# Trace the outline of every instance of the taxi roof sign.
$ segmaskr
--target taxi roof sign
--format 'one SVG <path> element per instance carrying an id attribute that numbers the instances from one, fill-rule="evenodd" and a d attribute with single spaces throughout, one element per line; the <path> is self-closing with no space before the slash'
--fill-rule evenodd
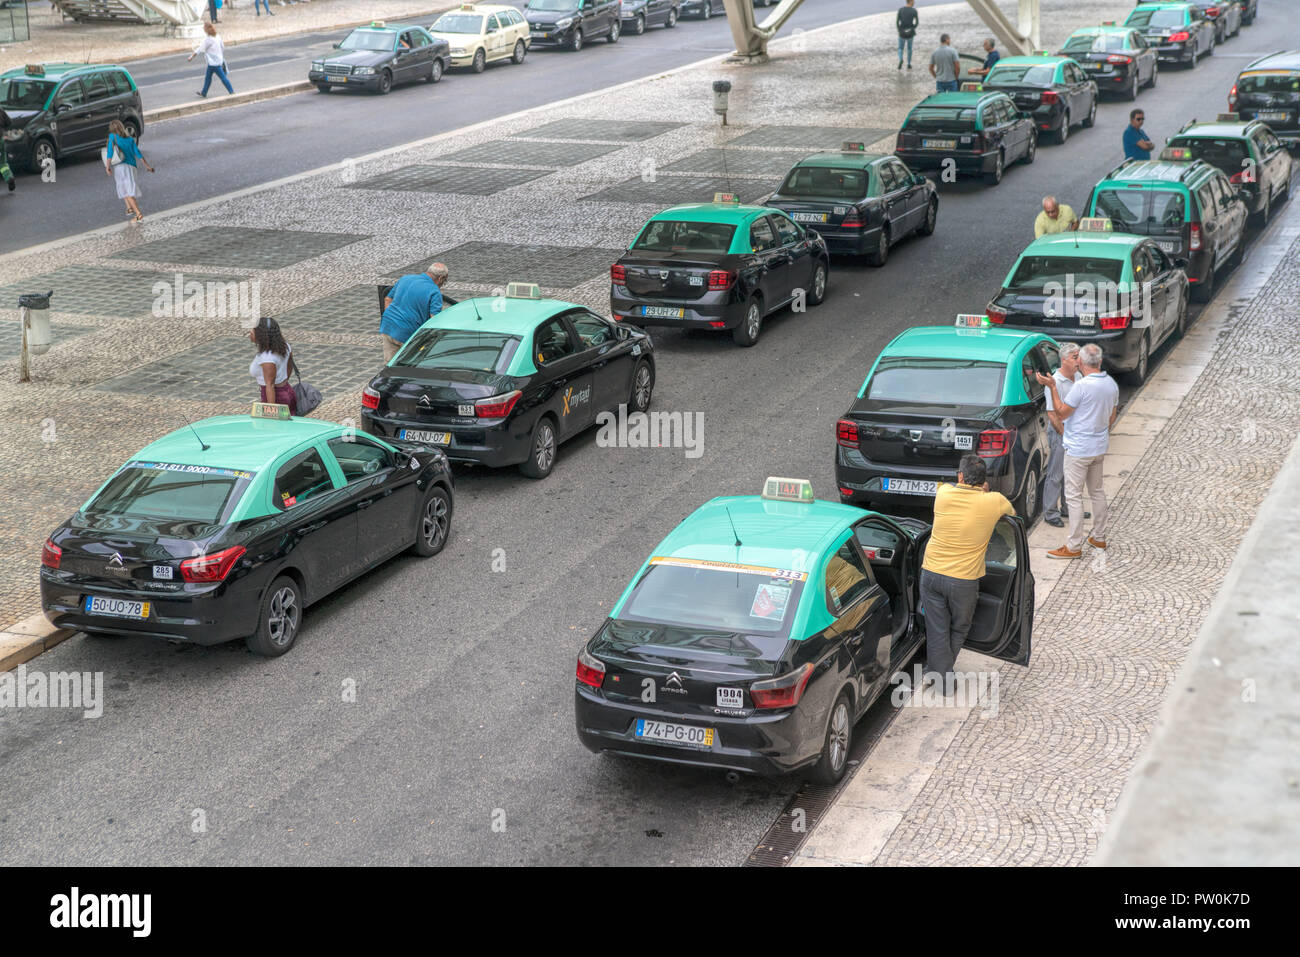
<path id="1" fill-rule="evenodd" d="M 740 198 L 737 194 L 728 192 L 717 192 L 713 194 L 713 202 L 721 204 L 740 204 Z"/>
<path id="2" fill-rule="evenodd" d="M 981 314 L 958 314 L 956 317 L 955 326 L 962 328 L 983 328 L 990 326 L 990 321 L 987 315 Z"/>
<path id="3" fill-rule="evenodd" d="M 765 500 L 810 503 L 815 501 L 811 481 L 804 479 L 777 477 L 766 477 L 764 484 L 761 498 Z"/>
<path id="4" fill-rule="evenodd" d="M 1216 122 L 1236 122 L 1240 120 L 1240 115 L 1236 112 L 1217 113 Z"/>
<path id="5" fill-rule="evenodd" d="M 865 152 L 866 144 L 862 142 L 856 142 L 846 141 L 842 143 L 840 148 L 841 152 Z"/>
<path id="6" fill-rule="evenodd" d="M 1159 159 L 1163 161 L 1189 161 L 1193 159 L 1192 150 L 1187 147 L 1165 147 L 1159 155 Z"/>
<path id="7" fill-rule="evenodd" d="M 45 73 L 44 66 L 40 64 L 30 64 L 25 67 L 25 75 L 38 76 L 43 76 Z"/>
<path id="8" fill-rule="evenodd" d="M 540 286 L 534 283 L 514 282 L 509 282 L 506 288 L 505 296 L 508 298 L 529 299 L 541 299 Z"/>
<path id="9" fill-rule="evenodd" d="M 961 84 L 959 90 L 962 92 L 980 92 L 983 88 L 983 84 L 978 82 L 968 81 Z"/>
<path id="10" fill-rule="evenodd" d="M 1104 26 L 1115 26 L 1117 21 L 1112 20 L 1107 21 L 1103 21 L 1102 24 Z"/>
<path id="11" fill-rule="evenodd" d="M 386 27 L 386 22 L 381 20 L 377 20 L 372 22 L 371 20 L 370 27 L 375 28 L 382 28 Z"/>
<path id="12" fill-rule="evenodd" d="M 257 418 L 279 420 L 288 420 L 292 417 L 289 405 L 274 403 L 253 402 L 250 417 Z"/>
<path id="13" fill-rule="evenodd" d="M 1084 232 L 1113 232 L 1113 223 L 1110 218 L 1102 217 L 1083 217 L 1078 222 L 1078 230 Z"/>

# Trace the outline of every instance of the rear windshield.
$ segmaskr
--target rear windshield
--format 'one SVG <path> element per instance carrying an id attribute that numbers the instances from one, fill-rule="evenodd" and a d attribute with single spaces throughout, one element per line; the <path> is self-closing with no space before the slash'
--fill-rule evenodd
<path id="1" fill-rule="evenodd" d="M 1064 51 L 1071 54 L 1082 53 L 1111 53 L 1125 50 L 1126 35 L 1121 34 L 1102 34 L 1098 35 L 1090 35 L 1074 36 L 1068 39 L 1064 47 Z"/>
<path id="2" fill-rule="evenodd" d="M 1099 190 L 1095 203 L 1097 215 L 1110 218 L 1119 230 L 1143 234 L 1152 229 L 1180 229 L 1187 220 L 1185 194 L 1176 191 L 1116 188 Z"/>
<path id="3" fill-rule="evenodd" d="M 24 76 L 0 80 L 0 106 L 17 110 L 41 110 L 57 84 L 51 81 L 30 79 Z"/>
<path id="4" fill-rule="evenodd" d="M 970 108 L 919 107 L 912 111 L 905 123 L 904 129 L 925 132 L 960 131 L 971 131 L 975 129 L 975 110 Z"/>
<path id="5" fill-rule="evenodd" d="M 152 520 L 186 522 L 215 525 L 225 521 L 255 473 L 215 467 L 132 461 L 117 473 L 83 511 L 89 515 L 116 516 Z"/>
<path id="6" fill-rule="evenodd" d="M 422 328 L 415 333 L 393 360 L 393 365 L 416 368 L 469 370 L 490 373 L 502 373 L 521 342 L 518 337 L 496 333 L 438 328 Z"/>
<path id="7" fill-rule="evenodd" d="M 667 564 L 678 560 L 656 558 L 638 582 L 619 614 L 619 618 L 687 627 L 705 627 L 733 632 L 783 636 L 788 633 L 804 586 L 803 573 L 772 569 L 755 570 L 739 565 L 736 570 L 727 570 L 715 564 L 696 563 Z"/>
<path id="8" fill-rule="evenodd" d="M 848 200 L 861 199 L 867 197 L 868 173 L 862 169 L 810 167 L 797 167 L 790 172 L 778 192 L 786 196 L 817 196 Z"/>
<path id="9" fill-rule="evenodd" d="M 1256 74 L 1240 76 L 1237 83 L 1239 93 L 1300 93 L 1300 76 L 1288 74 Z"/>
<path id="10" fill-rule="evenodd" d="M 1213 139 L 1206 137 L 1187 137 L 1171 139 L 1168 146 L 1189 147 L 1194 158 L 1201 159 L 1231 175 L 1241 171 L 1245 166 L 1244 162 L 1249 156 L 1245 143 L 1238 139 Z"/>
<path id="11" fill-rule="evenodd" d="M 1002 387 L 1006 366 L 1001 363 L 944 358 L 885 357 L 880 360 L 869 382 L 865 398 L 870 399 L 933 405 L 967 405 L 993 407 L 1001 405 Z"/>
<path id="12" fill-rule="evenodd" d="M 726 253 L 730 248 L 736 226 L 727 224 L 669 220 L 655 220 L 648 224 L 631 248 L 635 250 L 662 252 L 687 251 L 709 253 Z"/>
<path id="13" fill-rule="evenodd" d="M 1130 13 L 1124 25 L 1139 27 L 1175 27 L 1185 25 L 1186 11 L 1181 9 L 1137 9 Z"/>
<path id="14" fill-rule="evenodd" d="M 1124 261 L 1107 258 L 1059 256 L 1024 256 L 1017 266 L 1007 288 L 1017 290 L 1041 290 L 1049 283 L 1057 283 L 1064 287 L 1081 283 L 1120 283 Z"/>
<path id="15" fill-rule="evenodd" d="M 1053 84 L 1057 66 L 1041 64 L 1030 65 L 1022 64 L 996 65 L 984 80 L 986 85 L 1010 84 L 1040 86 L 1045 87 Z"/>

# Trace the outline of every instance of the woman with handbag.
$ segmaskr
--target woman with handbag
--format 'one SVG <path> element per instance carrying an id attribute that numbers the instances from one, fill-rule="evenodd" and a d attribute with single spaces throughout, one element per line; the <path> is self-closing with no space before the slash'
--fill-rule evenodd
<path id="1" fill-rule="evenodd" d="M 250 374 L 259 387 L 259 401 L 287 405 L 293 415 L 298 414 L 295 391 L 289 382 L 289 375 L 294 366 L 290 347 L 283 336 L 277 322 L 272 317 L 262 316 L 249 333 L 249 340 L 255 344 L 258 351 L 250 366 Z"/>
<path id="2" fill-rule="evenodd" d="M 128 135 L 125 127 L 120 120 L 113 120 L 109 125 L 110 134 L 102 155 L 107 174 L 114 177 L 118 197 L 125 202 L 127 216 L 138 223 L 144 219 L 137 201 L 141 194 L 137 180 L 137 164 L 142 164 L 151 174 L 155 171 L 140 151 L 135 139 Z"/>

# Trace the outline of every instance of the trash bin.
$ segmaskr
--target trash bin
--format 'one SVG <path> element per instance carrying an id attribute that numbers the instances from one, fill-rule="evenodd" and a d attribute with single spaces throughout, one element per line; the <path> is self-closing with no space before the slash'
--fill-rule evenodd
<path id="1" fill-rule="evenodd" d="M 51 330 L 48 312 L 52 290 L 44 294 L 26 294 L 19 297 L 20 318 L 24 326 L 27 351 L 33 355 L 41 355 L 48 351 L 51 345 Z"/>

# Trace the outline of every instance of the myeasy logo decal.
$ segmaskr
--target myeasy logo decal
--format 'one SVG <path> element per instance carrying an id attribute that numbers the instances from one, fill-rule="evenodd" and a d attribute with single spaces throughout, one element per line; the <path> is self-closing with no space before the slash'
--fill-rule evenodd
<path id="1" fill-rule="evenodd" d="M 151 932 L 151 894 L 82 894 L 75 885 L 68 894 L 55 894 L 50 901 L 51 906 L 50 927 L 65 929 L 88 928 L 130 928 L 135 938 L 148 937 Z"/>

